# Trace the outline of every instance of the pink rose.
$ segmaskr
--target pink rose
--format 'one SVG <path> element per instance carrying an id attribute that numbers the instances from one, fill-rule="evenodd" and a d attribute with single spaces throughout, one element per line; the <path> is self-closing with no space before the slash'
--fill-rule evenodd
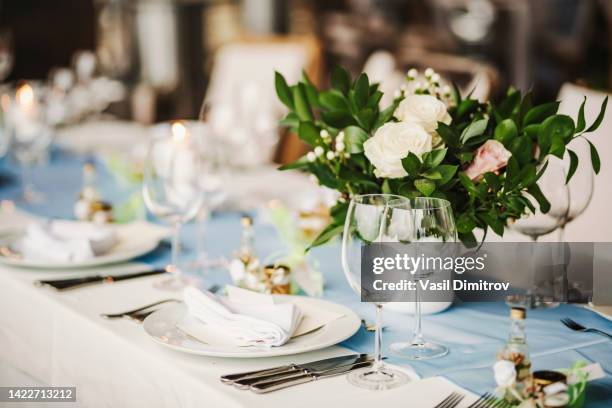
<path id="1" fill-rule="evenodd" d="M 464 172 L 472 180 L 477 180 L 483 175 L 488 172 L 494 172 L 506 166 L 511 155 L 511 154 L 498 140 L 488 140 L 476 150 L 474 159 Z"/>

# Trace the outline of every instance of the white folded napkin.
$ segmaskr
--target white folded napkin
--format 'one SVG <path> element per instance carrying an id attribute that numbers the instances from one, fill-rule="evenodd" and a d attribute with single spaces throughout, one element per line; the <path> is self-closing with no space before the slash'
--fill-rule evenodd
<path id="1" fill-rule="evenodd" d="M 118 242 L 117 235 L 113 227 L 96 225 L 92 223 L 62 220 L 54 220 L 43 222 L 35 221 L 28 224 L 25 234 L 20 243 L 20 250 L 23 256 L 29 259 L 47 260 L 61 262 L 81 261 L 108 253 Z"/>
<path id="2" fill-rule="evenodd" d="M 225 298 L 219 297 L 207 291 L 201 291 L 193 287 L 189 287 L 184 290 L 184 300 L 190 315 L 224 335 L 237 346 L 251 346 L 264 347 L 281 346 L 291 338 L 302 318 L 302 313 L 298 307 L 291 303 L 275 304 L 259 304 L 232 302 Z"/>

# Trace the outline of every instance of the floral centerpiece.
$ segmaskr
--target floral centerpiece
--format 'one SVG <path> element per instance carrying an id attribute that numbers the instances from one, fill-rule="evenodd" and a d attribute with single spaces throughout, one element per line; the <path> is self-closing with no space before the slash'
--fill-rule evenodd
<path id="1" fill-rule="evenodd" d="M 405 84 L 396 93 L 390 106 L 381 109 L 379 105 L 383 94 L 364 72 L 353 81 L 346 70 L 336 66 L 331 75 L 331 89 L 318 90 L 305 74 L 298 83 L 290 86 L 281 74 L 276 73 L 275 84 L 278 97 L 290 111 L 280 124 L 287 126 L 313 149 L 304 156 L 281 169 L 301 169 L 313 174 L 321 185 L 338 191 L 342 196 L 331 210 L 331 221 L 310 246 L 320 245 L 341 233 L 350 197 L 355 194 L 388 193 L 409 197 L 428 196 L 448 199 L 452 203 L 459 239 L 469 246 L 476 244 L 475 229 L 492 230 L 500 236 L 510 221 L 538 211 L 548 212 L 550 204 L 536 183 L 546 169 L 548 155 L 563 158 L 567 151 L 570 161 L 567 177 L 568 182 L 578 167 L 578 155 L 568 146 L 574 138 L 583 137 L 597 129 L 604 117 L 608 98 L 603 101 L 598 117 L 587 127 L 584 114 L 585 98 L 579 110 L 576 123 L 570 116 L 557 113 L 559 101 L 533 105 L 531 92 L 524 94 L 511 87 L 501 101 L 482 103 L 468 96 L 463 97 L 455 85 L 448 83 L 430 68 L 421 73 L 413 69 L 407 72 Z M 592 166 L 597 174 L 600 169 L 600 160 L 595 146 L 589 140 Z"/>

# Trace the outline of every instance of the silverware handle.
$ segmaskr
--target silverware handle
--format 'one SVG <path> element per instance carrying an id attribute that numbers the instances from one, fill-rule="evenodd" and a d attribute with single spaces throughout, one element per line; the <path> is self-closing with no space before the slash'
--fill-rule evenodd
<path id="1" fill-rule="evenodd" d="M 288 370 L 281 371 L 273 373 L 261 374 L 252 375 L 238 379 L 233 382 L 234 386 L 240 389 L 247 389 L 253 384 L 260 382 L 266 382 L 288 377 L 293 376 L 297 374 L 302 374 L 305 372 L 303 370 L 299 370 L 297 367 L 293 367 Z"/>
<path id="2" fill-rule="evenodd" d="M 281 366 L 268 369 L 258 370 L 247 372 L 236 373 L 224 375 L 220 377 L 221 382 L 231 384 L 235 381 L 242 378 L 259 375 L 268 375 L 287 371 L 292 369 L 297 366 L 293 364 Z"/>
<path id="3" fill-rule="evenodd" d="M 600 334 L 612 339 L 612 335 L 610 335 L 610 334 L 598 329 L 588 329 L 588 331 L 589 331 Z"/>
<path id="4" fill-rule="evenodd" d="M 127 315 L 133 314 L 164 303 L 171 302 L 181 302 L 177 299 L 165 299 L 153 303 L 147 304 L 147 305 L 120 313 L 108 314 L 101 314 L 100 316 L 108 319 L 121 318 Z"/>
<path id="5" fill-rule="evenodd" d="M 294 376 L 277 380 L 262 382 L 251 385 L 251 390 L 258 394 L 270 392 L 290 387 L 296 385 L 307 383 L 316 380 L 314 376 L 310 374 L 303 374 Z"/>

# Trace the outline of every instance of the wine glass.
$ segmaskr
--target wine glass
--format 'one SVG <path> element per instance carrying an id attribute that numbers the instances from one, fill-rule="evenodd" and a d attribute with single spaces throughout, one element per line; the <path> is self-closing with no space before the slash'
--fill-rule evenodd
<path id="1" fill-rule="evenodd" d="M 536 214 L 530 213 L 526 214 L 521 218 L 510 224 L 511 228 L 529 237 L 534 243 L 540 237 L 554 231 L 562 225 L 568 214 L 570 204 L 569 189 L 565 182 L 566 178 L 566 171 L 562 161 L 556 157 L 548 155 L 547 160 L 548 164 L 543 174 L 537 182 L 537 184 L 544 195 L 550 203 L 550 210 L 546 213 L 536 210 Z M 537 210 L 538 206 L 537 201 L 531 196 L 527 198 Z"/>
<path id="2" fill-rule="evenodd" d="M 13 39 L 11 31 L 5 28 L 0 30 L 0 82 L 4 81 L 9 75 L 13 67 L 14 60 L 13 43 Z"/>
<path id="3" fill-rule="evenodd" d="M 40 84 L 27 82 L 19 85 L 14 93 L 2 102 L 3 107 L 6 103 L 6 127 L 10 140 L 11 154 L 20 165 L 22 176 L 22 192 L 21 201 L 28 203 L 37 203 L 44 200 L 44 194 L 36 190 L 32 180 L 31 169 L 34 165 L 42 163 L 48 159 L 48 151 L 53 138 L 53 130 L 48 121 L 46 97 L 46 88 Z"/>
<path id="4" fill-rule="evenodd" d="M 569 189 L 566 183 L 566 169 L 564 163 L 555 156 L 547 156 L 548 165 L 543 174 L 536 183 L 550 204 L 550 209 L 546 214 L 538 210 L 538 205 L 535 199 L 531 195 L 527 198 L 536 209 L 535 214 L 529 213 L 510 224 L 510 228 L 528 236 L 535 244 L 539 238 L 554 231 L 565 223 L 570 207 L 570 196 Z M 556 284 L 559 279 L 548 276 L 547 272 L 539 269 L 537 260 L 538 254 L 537 248 L 533 244 L 532 249 L 531 260 L 534 286 L 528 290 L 524 302 L 530 307 L 555 307 L 560 304 L 553 300 L 557 291 Z M 567 278 L 565 275 L 562 279 L 562 286 L 567 286 Z M 565 293 L 566 289 L 561 288 L 561 292 Z"/>
<path id="5" fill-rule="evenodd" d="M 202 193 L 199 181 L 201 165 L 199 142 L 182 122 L 175 122 L 170 125 L 166 124 L 155 127 L 153 137 L 150 143 L 144 169 L 143 195 L 145 204 L 151 213 L 168 223 L 172 225 L 172 254 L 171 263 L 166 269 L 173 274 L 171 278 L 156 282 L 156 287 L 169 290 L 179 290 L 195 282 L 181 275 L 179 264 L 180 241 L 180 231 L 183 224 L 195 217 L 202 204 Z"/>
<path id="6" fill-rule="evenodd" d="M 412 227 L 410 240 L 406 241 L 406 245 L 411 245 L 418 247 L 421 242 L 425 248 L 434 243 L 456 242 L 457 238 L 456 229 L 451 205 L 449 201 L 437 198 L 419 197 L 410 200 L 410 212 L 402 214 L 411 218 L 409 223 Z M 420 269 L 412 278 L 416 281 L 415 290 L 415 326 L 412 340 L 408 342 L 400 342 L 391 344 L 390 349 L 395 355 L 413 360 L 425 360 L 445 356 L 448 352 L 448 348 L 442 344 L 426 341 L 422 333 L 421 321 L 422 322 L 421 310 L 420 287 L 419 281 L 428 277 L 436 271 Z M 445 248 L 436 246 L 437 251 Z"/>
<path id="7" fill-rule="evenodd" d="M 559 241 L 563 243 L 565 229 L 566 225 L 584 212 L 590 203 L 593 194 L 594 182 L 594 171 L 592 170 L 589 145 L 586 139 L 582 138 L 577 138 L 572 142 L 571 149 L 579 156 L 580 163 L 567 186 L 569 190 L 569 207 L 566 215 L 559 228 Z"/>
<path id="8" fill-rule="evenodd" d="M 394 221 L 399 218 L 394 213 L 405 212 L 409 210 L 410 203 L 408 199 L 399 196 L 383 194 L 375 194 L 371 195 L 355 195 L 350 202 L 344 226 L 341 257 L 344 274 L 351 287 L 357 294 L 361 294 L 361 274 L 373 274 L 372 270 L 361 271 L 361 246 L 374 242 L 386 242 L 387 232 L 396 225 Z M 382 303 L 375 303 L 376 311 L 375 354 L 375 361 L 373 367 L 351 372 L 348 376 L 349 382 L 360 387 L 375 390 L 390 389 L 407 383 L 409 380 L 406 374 L 388 367 L 382 362 Z"/>

